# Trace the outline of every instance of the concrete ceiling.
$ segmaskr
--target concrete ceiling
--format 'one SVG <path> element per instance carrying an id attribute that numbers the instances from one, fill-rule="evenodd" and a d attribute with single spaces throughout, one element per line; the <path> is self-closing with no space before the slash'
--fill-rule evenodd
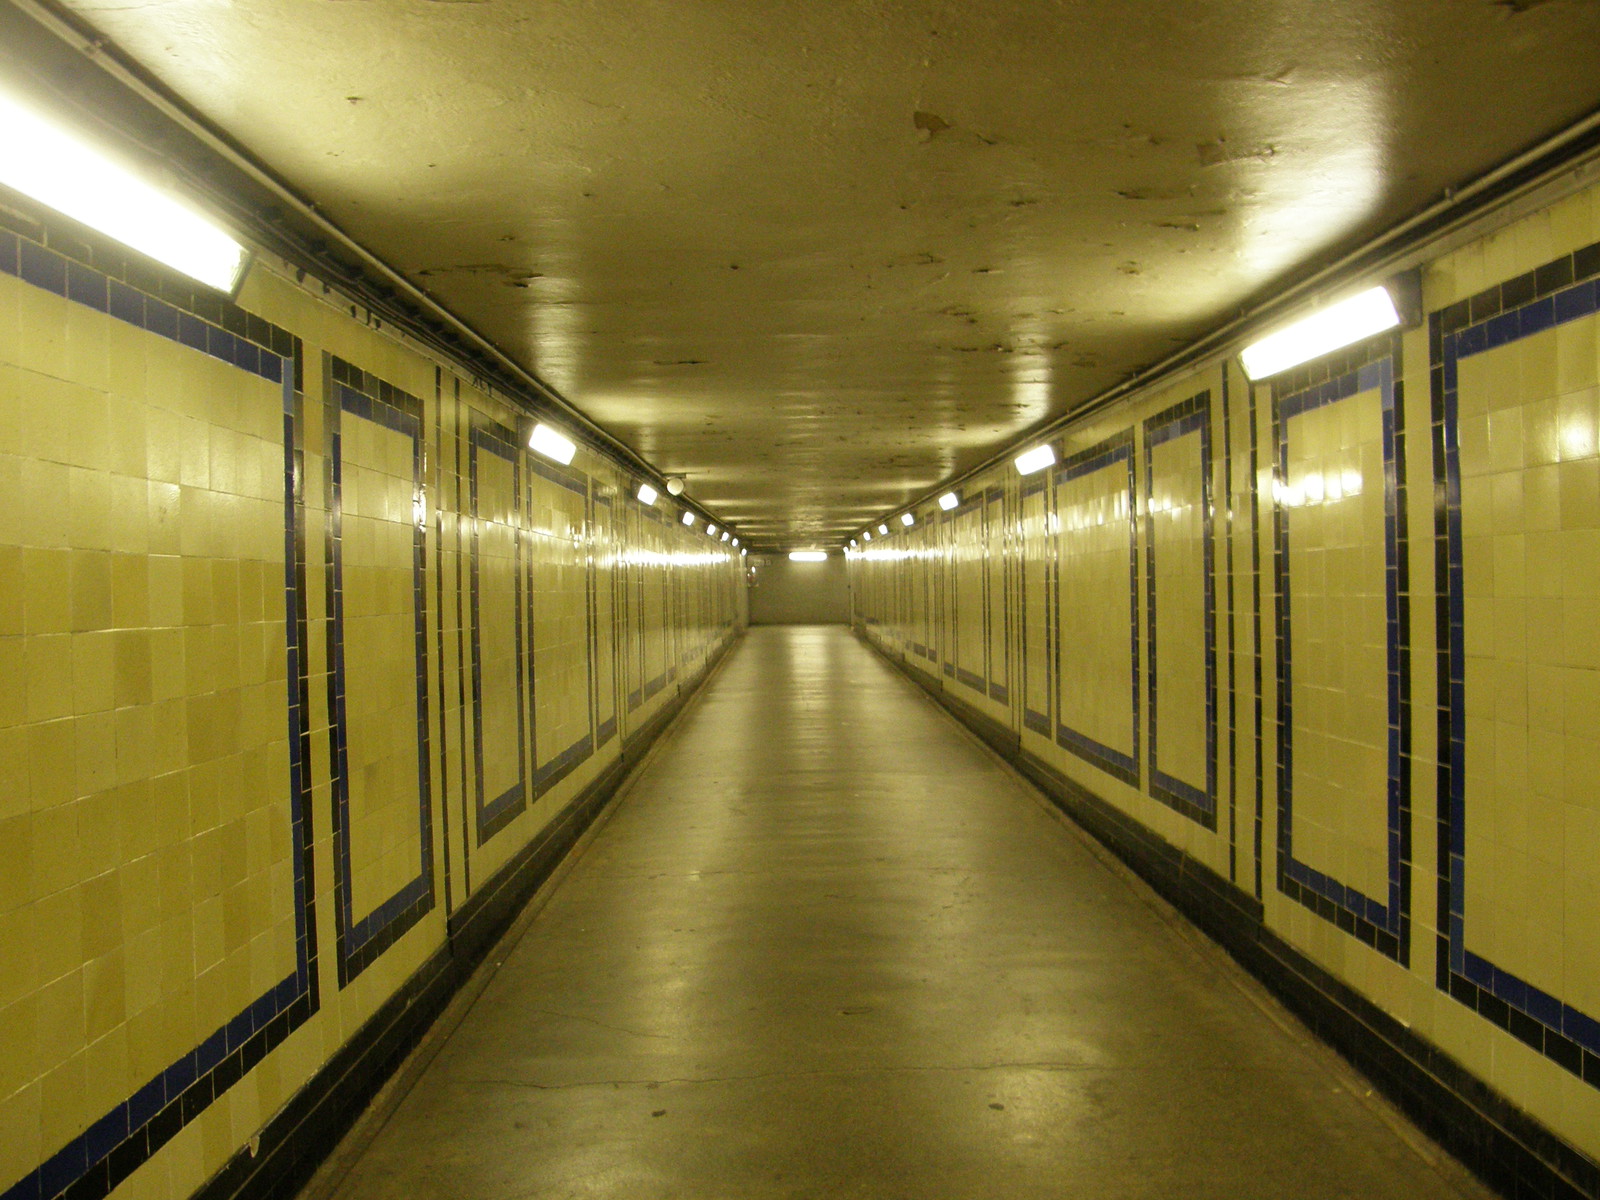
<path id="1" fill-rule="evenodd" d="M 547 381 L 759 545 L 830 544 L 1189 341 L 1306 264 L 1384 228 L 1600 104 L 1600 4 L 1590 0 L 1000 0 L 957 4 L 880 0 L 457 0 L 69 0 L 67 5 L 284 176 L 354 236 Z"/>

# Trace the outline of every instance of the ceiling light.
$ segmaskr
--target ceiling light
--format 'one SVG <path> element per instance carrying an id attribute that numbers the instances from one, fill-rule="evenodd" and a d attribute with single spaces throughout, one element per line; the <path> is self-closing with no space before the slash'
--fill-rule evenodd
<path id="1" fill-rule="evenodd" d="M 903 525 L 908 527 L 914 525 L 914 515 L 908 512 L 901 515 L 900 520 Z"/>
<path id="2" fill-rule="evenodd" d="M 885 536 L 890 532 L 886 524 L 881 524 L 877 527 L 880 535 Z"/>
<path id="3" fill-rule="evenodd" d="M 1314 313 L 1255 342 L 1243 350 L 1240 356 L 1246 374 L 1253 380 L 1262 379 L 1399 325 L 1400 319 L 1394 300 L 1387 289 L 1381 286 L 1372 288 Z"/>
<path id="4" fill-rule="evenodd" d="M 733 537 L 731 542 L 732 546 L 737 547 L 740 545 L 739 539 L 737 537 Z"/>
<path id="5" fill-rule="evenodd" d="M 237 289 L 248 262 L 248 250 L 221 227 L 185 202 L 164 192 L 113 160 L 89 142 L 8 97 L 0 95 L 0 182 L 206 285 L 231 294 Z"/>
<path id="6" fill-rule="evenodd" d="M 687 526 L 693 526 L 695 522 L 695 516 L 693 512 L 689 511 L 685 511 L 682 519 L 682 523 Z"/>
<path id="7" fill-rule="evenodd" d="M 1014 461 L 1019 473 L 1025 475 L 1032 474 L 1053 464 L 1057 460 L 1052 444 L 1047 443 L 1028 450 L 1017 456 Z"/>
<path id="8" fill-rule="evenodd" d="M 949 511 L 957 507 L 960 502 L 958 493 L 952 491 L 946 493 L 939 497 L 938 503 L 941 510 Z"/>
<path id="9" fill-rule="evenodd" d="M 528 444 L 534 451 L 563 465 L 570 464 L 575 454 L 576 446 L 572 441 L 544 424 L 536 424 Z"/>
<path id="10" fill-rule="evenodd" d="M 717 533 L 717 526 L 714 524 L 708 524 L 706 531 L 708 535 L 713 536 Z"/>
<path id="11" fill-rule="evenodd" d="M 813 563 L 826 561 L 828 554 L 823 551 L 792 551 L 789 555 L 790 561 L 801 562 L 809 562 Z"/>
<path id="12" fill-rule="evenodd" d="M 640 485 L 637 494 L 637 498 L 639 502 L 647 506 L 653 506 L 658 498 L 658 493 L 655 488 L 646 483 Z"/>
<path id="13" fill-rule="evenodd" d="M 848 544 L 852 547 L 857 547 L 857 540 L 852 538 Z"/>
<path id="14" fill-rule="evenodd" d="M 746 556 L 748 552 L 747 549 L 741 549 L 740 553 L 741 557 Z"/>
<path id="15" fill-rule="evenodd" d="M 685 489 L 685 482 L 682 476 L 669 476 L 666 480 L 666 488 L 668 493 L 675 497 L 681 495 Z"/>
<path id="16" fill-rule="evenodd" d="M 872 537 L 870 531 L 864 531 L 862 536 L 866 541 L 870 541 Z"/>
<path id="17" fill-rule="evenodd" d="M 721 536 L 721 541 L 728 541 L 730 537 L 728 531 L 724 530 Z"/>

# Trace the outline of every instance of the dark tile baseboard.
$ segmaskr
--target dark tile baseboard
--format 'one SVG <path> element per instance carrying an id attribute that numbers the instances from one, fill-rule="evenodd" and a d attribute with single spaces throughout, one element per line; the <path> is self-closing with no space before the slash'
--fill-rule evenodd
<path id="1" fill-rule="evenodd" d="M 710 655 L 697 676 L 683 681 L 676 695 L 624 742 L 621 758 L 583 789 L 547 827 L 449 917 L 447 941 L 259 1132 L 255 1152 L 243 1148 L 195 1194 L 195 1200 L 292 1200 L 346 1133 L 541 886 L 547 880 L 614 795 L 620 783 L 706 680 L 736 639 L 731 638 Z"/>
<path id="2" fill-rule="evenodd" d="M 1512 1200 L 1600 1200 L 1600 1165 L 1466 1070 L 1460 1063 L 1416 1034 L 1265 927 L 1262 903 L 1022 748 L 1018 734 L 940 687 L 938 683 L 856 630 L 859 637 L 1013 765 L 1079 825 L 1092 834 L 1262 982 L 1306 1024 L 1368 1078 L 1430 1136 L 1488 1184 Z"/>

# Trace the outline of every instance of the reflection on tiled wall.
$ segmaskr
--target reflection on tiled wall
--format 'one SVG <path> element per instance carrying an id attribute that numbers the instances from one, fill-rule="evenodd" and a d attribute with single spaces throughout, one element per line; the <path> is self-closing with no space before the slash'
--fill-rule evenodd
<path id="1" fill-rule="evenodd" d="M 11 515 L 0 551 L 0 845 L 0 1198 L 187 1196 L 228 1161 L 446 940 L 444 916 L 477 892 L 619 754 L 622 741 L 665 702 L 669 670 L 687 680 L 737 622 L 738 562 L 702 535 L 616 510 L 631 481 L 588 451 L 554 480 L 526 449 L 520 411 L 263 258 L 234 305 L 111 252 L 7 216 L 0 232 L 0 501 Z M 626 706 L 619 666 L 651 656 L 657 679 L 649 697 Z"/>
<path id="2" fill-rule="evenodd" d="M 869 637 L 970 710 L 1015 731 L 1023 753 L 1185 856 L 1186 866 L 1318 966 L 1590 1158 L 1600 1154 L 1600 706 L 1600 191 L 1591 188 L 1442 256 L 1423 269 L 1424 321 L 1251 386 L 1231 361 L 1204 366 L 1065 429 L 1049 479 L 1002 470 L 964 483 L 974 529 L 978 498 L 998 488 L 1007 535 L 1000 543 L 926 507 L 939 532 L 917 560 L 935 609 L 924 617 L 903 600 L 910 538 L 896 529 L 851 556 L 857 622 Z M 986 588 L 991 631 L 999 614 L 1018 685 L 1002 703 L 957 672 L 942 678 L 927 655 L 977 673 L 963 641 Z"/>

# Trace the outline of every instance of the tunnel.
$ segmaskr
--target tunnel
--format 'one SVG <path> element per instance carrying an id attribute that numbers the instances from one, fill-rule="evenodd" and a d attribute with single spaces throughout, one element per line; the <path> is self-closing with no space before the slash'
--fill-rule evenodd
<path id="1" fill-rule="evenodd" d="M 0 0 L 0 919 L 0 1200 L 542 1200 L 546 1198 L 1600 1198 L 1600 7 L 1588 0 L 1044 0 L 739 3 L 734 0 Z"/>

